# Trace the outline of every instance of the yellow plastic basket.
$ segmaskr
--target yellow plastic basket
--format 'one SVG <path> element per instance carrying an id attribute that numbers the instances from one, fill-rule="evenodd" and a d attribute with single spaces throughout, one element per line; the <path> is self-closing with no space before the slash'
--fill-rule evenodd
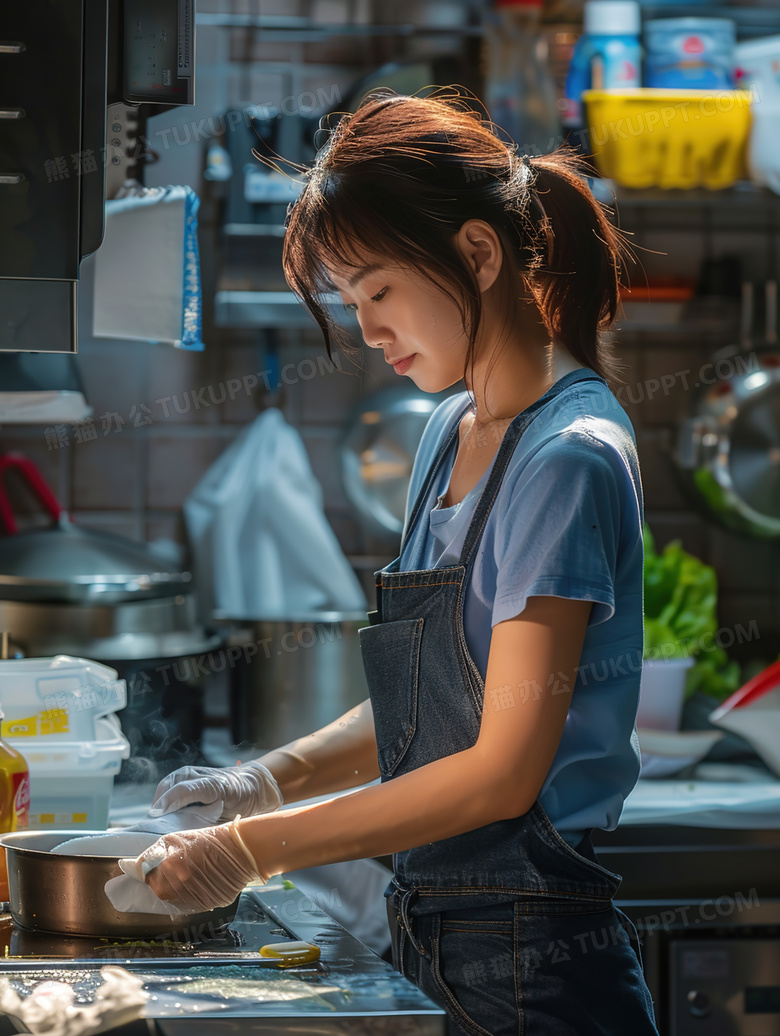
<path id="1" fill-rule="evenodd" d="M 590 135 L 590 149 L 599 172 L 619 184 L 631 188 L 659 187 L 663 189 L 700 187 L 722 189 L 747 176 L 746 155 L 751 122 L 751 92 L 742 90 L 676 90 L 652 88 L 638 88 L 624 91 L 590 90 L 583 93 Z"/>

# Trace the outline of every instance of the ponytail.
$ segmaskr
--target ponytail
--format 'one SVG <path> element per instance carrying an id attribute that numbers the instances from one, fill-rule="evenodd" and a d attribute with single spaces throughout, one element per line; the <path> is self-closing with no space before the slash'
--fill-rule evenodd
<path id="1" fill-rule="evenodd" d="M 528 276 L 532 292 L 550 333 L 558 338 L 578 362 L 603 374 L 608 370 L 613 381 L 617 381 L 613 358 L 608 356 L 602 333 L 613 323 L 619 306 L 621 265 L 628 251 L 622 238 L 588 188 L 582 176 L 583 166 L 572 152 L 560 150 L 552 154 L 531 159 L 532 178 L 530 187 L 537 219 L 537 261 L 531 265 Z"/>

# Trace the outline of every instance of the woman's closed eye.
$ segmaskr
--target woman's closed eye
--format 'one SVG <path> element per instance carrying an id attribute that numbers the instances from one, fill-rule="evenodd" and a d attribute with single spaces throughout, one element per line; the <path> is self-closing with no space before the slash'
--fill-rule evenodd
<path id="1" fill-rule="evenodd" d="M 384 287 L 375 295 L 371 297 L 371 302 L 379 302 L 384 298 L 388 290 L 388 287 Z M 357 311 L 357 303 L 345 303 L 345 309 L 349 311 Z"/>

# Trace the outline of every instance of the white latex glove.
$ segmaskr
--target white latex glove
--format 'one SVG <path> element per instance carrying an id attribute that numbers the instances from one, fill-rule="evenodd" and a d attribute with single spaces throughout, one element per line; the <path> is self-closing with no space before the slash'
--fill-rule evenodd
<path id="1" fill-rule="evenodd" d="M 238 816 L 247 816 L 274 811 L 284 803 L 280 788 L 270 771 L 258 761 L 250 761 L 240 766 L 220 768 L 185 766 L 166 776 L 157 787 L 149 816 L 153 817 L 176 811 L 195 803 L 209 805 L 221 799 L 223 807 L 220 821 L 234 820 Z"/>
<path id="2" fill-rule="evenodd" d="M 127 875 L 139 882 L 144 882 L 164 905 L 171 918 L 181 914 L 202 912 L 231 904 L 249 882 L 260 878 L 256 861 L 241 838 L 234 822 L 194 831 L 184 831 L 164 835 L 136 859 L 119 859 L 119 868 Z"/>

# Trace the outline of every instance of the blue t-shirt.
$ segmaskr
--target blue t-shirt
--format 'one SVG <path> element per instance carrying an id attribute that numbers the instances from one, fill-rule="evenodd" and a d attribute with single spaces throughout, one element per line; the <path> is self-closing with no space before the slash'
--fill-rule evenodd
<path id="1" fill-rule="evenodd" d="M 643 496 L 633 428 L 627 415 L 605 381 L 575 378 L 539 410 L 516 446 L 482 536 L 464 603 L 465 640 L 484 681 L 493 625 L 521 614 L 530 595 L 547 595 L 594 601 L 579 665 L 571 699 L 562 739 L 538 799 L 556 828 L 569 843 L 576 846 L 588 828 L 611 830 L 617 826 L 624 802 L 639 777 L 641 760 L 636 728 L 643 645 Z M 462 501 L 450 507 L 439 506 L 448 486 L 458 446 L 456 435 L 399 561 L 401 570 L 434 568 L 458 564 L 464 538 L 494 462 Z M 469 399 L 466 391 L 446 398 L 431 415 L 416 454 L 407 501 L 406 522 L 441 445 Z M 543 692 L 559 693 L 562 688 L 553 681 Z M 586 368 L 576 374 L 586 376 L 594 373 Z M 515 693 L 540 693 L 532 688 Z"/>

